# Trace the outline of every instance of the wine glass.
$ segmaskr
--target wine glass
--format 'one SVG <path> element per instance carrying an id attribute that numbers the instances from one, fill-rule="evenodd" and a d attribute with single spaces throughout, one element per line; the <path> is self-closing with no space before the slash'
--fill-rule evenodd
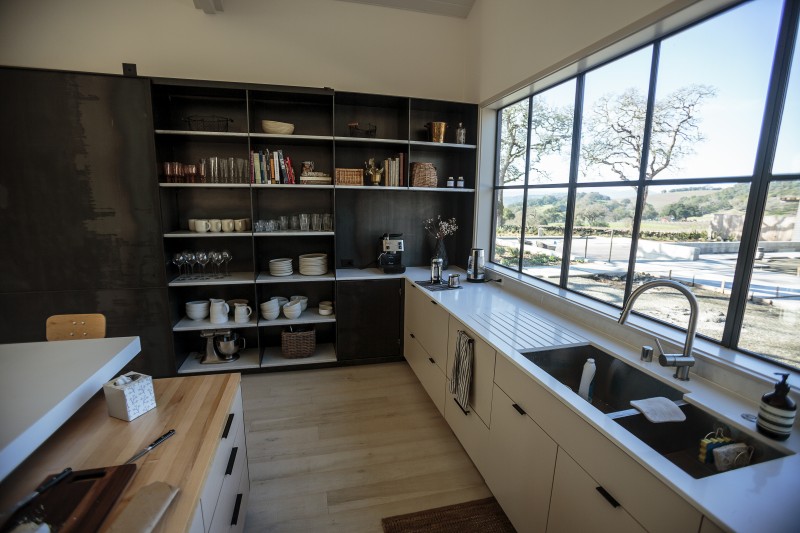
<path id="1" fill-rule="evenodd" d="M 208 258 L 208 263 L 210 263 L 212 267 L 212 271 L 210 275 L 210 277 L 215 278 L 217 277 L 215 272 L 214 269 L 215 262 L 215 258 L 218 252 L 214 250 L 210 250 L 207 252 Z"/>
<path id="2" fill-rule="evenodd" d="M 183 272 L 182 267 L 186 264 L 186 259 L 182 252 L 179 252 L 174 254 L 172 258 L 172 262 L 178 269 L 178 276 L 174 281 L 182 281 L 183 277 Z"/>
<path id="3" fill-rule="evenodd" d="M 222 278 L 221 269 L 221 265 L 223 264 L 224 260 L 221 252 L 217 252 L 215 251 L 212 259 L 216 267 L 217 273 L 215 278 Z"/>
<path id="4" fill-rule="evenodd" d="M 223 261 L 225 262 L 226 271 L 225 274 L 226 276 L 230 276 L 229 271 L 229 264 L 232 259 L 232 255 L 231 254 L 228 250 L 223 250 L 221 253 Z"/>
<path id="5" fill-rule="evenodd" d="M 199 264 L 202 269 L 202 273 L 200 279 L 209 279 L 206 275 L 205 270 L 206 265 L 209 261 L 209 256 L 207 252 L 201 250 L 195 253 L 197 263 Z"/>
<path id="6" fill-rule="evenodd" d="M 191 278 L 194 278 L 194 266 L 197 262 L 196 256 L 194 252 L 188 250 L 183 252 L 187 262 L 191 270 Z"/>

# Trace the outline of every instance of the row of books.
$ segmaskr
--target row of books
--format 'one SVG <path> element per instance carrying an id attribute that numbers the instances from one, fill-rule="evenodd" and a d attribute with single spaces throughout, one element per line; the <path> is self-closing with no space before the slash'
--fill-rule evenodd
<path id="1" fill-rule="evenodd" d="M 290 156 L 284 156 L 282 150 L 260 150 L 258 151 L 251 151 L 251 183 L 260 184 L 295 184 L 295 174 L 292 166 L 292 162 Z"/>
<path id="2" fill-rule="evenodd" d="M 385 159 L 384 162 L 384 185 L 392 187 L 401 187 L 405 186 L 405 181 L 406 171 L 405 167 L 406 163 L 406 158 L 404 153 L 398 153 L 397 157 Z"/>

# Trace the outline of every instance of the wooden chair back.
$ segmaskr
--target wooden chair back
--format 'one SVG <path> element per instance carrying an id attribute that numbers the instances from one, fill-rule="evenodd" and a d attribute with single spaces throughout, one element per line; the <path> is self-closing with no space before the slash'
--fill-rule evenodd
<path id="1" fill-rule="evenodd" d="M 106 317 L 102 314 L 65 314 L 51 316 L 47 319 L 46 326 L 46 341 L 68 340 L 91 339 L 104 338 L 106 334 Z"/>

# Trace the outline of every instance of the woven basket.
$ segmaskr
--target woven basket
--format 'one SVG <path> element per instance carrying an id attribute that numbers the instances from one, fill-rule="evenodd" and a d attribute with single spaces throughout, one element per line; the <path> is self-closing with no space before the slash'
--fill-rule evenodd
<path id="1" fill-rule="evenodd" d="M 363 185 L 363 180 L 364 174 L 363 170 L 356 168 L 357 169 L 347 168 L 336 168 L 335 170 L 336 184 L 341 185 Z"/>
<path id="2" fill-rule="evenodd" d="M 290 359 L 310 357 L 314 353 L 316 344 L 315 335 L 315 330 L 312 328 L 306 331 L 291 331 L 285 330 L 281 332 L 281 351 L 284 358 Z"/>
<path id="3" fill-rule="evenodd" d="M 411 163 L 411 183 L 412 187 L 423 187 L 434 188 L 438 185 L 436 169 L 432 163 L 419 162 Z"/>

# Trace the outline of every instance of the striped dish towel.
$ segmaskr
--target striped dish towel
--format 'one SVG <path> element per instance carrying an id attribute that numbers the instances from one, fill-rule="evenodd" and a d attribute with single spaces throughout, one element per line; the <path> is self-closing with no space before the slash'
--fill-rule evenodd
<path id="1" fill-rule="evenodd" d="M 461 408 L 467 413 L 469 409 L 469 396 L 472 377 L 472 369 L 474 342 L 464 331 L 460 330 L 457 333 L 457 339 L 452 372 L 452 378 L 450 384 L 450 391 Z"/>

